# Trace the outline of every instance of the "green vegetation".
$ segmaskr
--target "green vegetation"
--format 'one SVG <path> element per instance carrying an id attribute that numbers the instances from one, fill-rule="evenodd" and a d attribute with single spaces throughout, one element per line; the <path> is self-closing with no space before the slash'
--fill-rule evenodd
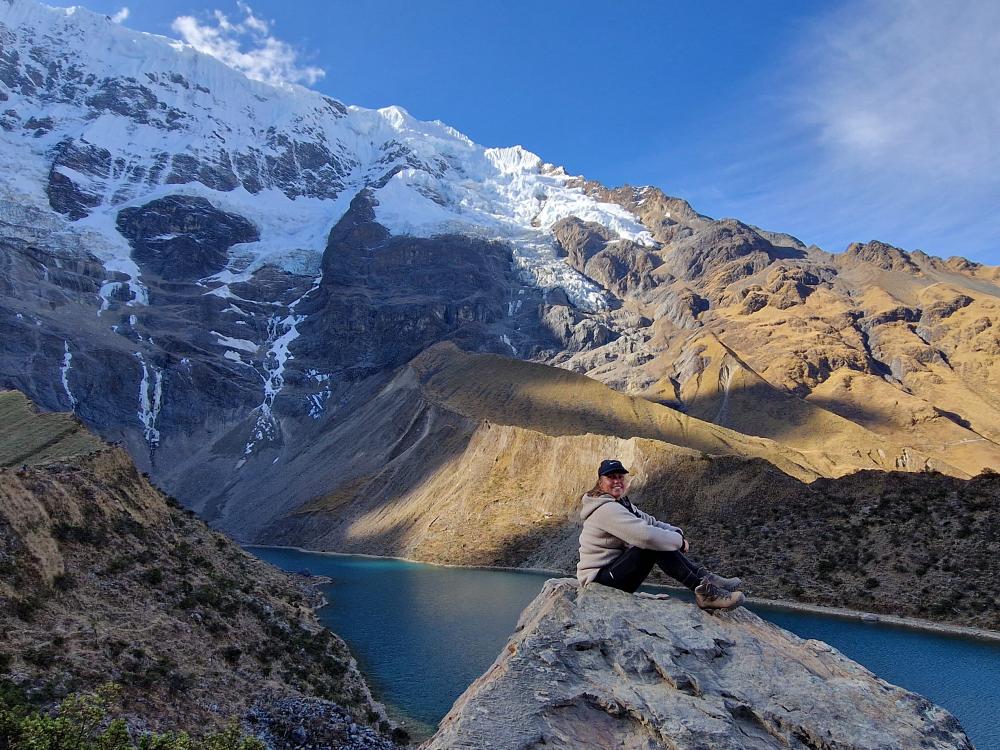
<path id="1" fill-rule="evenodd" d="M 112 717 L 111 708 L 121 696 L 121 688 L 113 683 L 104 684 L 95 693 L 78 693 L 66 697 L 54 713 L 49 714 L 32 705 L 21 690 L 9 681 L 0 681 L 0 746 L 6 750 L 263 750 L 264 744 L 259 740 L 242 734 L 235 719 L 231 720 L 227 728 L 199 739 L 182 732 L 161 734 L 149 733 L 133 739 L 123 719 Z"/>
<path id="2" fill-rule="evenodd" d="M 29 594 L 20 598 L 15 598 L 11 600 L 11 606 L 16 617 L 26 622 L 30 622 L 45 599 L 39 594 Z"/>
<path id="3" fill-rule="evenodd" d="M 157 567 L 153 567 L 145 570 L 141 576 L 143 581 L 150 585 L 156 586 L 162 583 L 164 577 L 161 569 Z"/>

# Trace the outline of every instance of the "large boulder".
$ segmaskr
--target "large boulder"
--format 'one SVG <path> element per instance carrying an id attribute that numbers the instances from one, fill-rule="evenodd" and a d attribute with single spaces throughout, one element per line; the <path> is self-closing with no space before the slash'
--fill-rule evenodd
<path id="1" fill-rule="evenodd" d="M 955 717 L 921 696 L 889 684 L 823 642 L 802 639 L 743 609 L 711 615 L 684 601 L 629 594 L 595 584 L 581 589 L 573 579 L 549 580 L 537 598 L 525 609 L 513 637 L 493 665 L 462 694 L 423 750 L 470 748 L 574 748 L 753 750 L 767 748 L 826 750 L 874 750 L 878 748 L 973 748 Z"/>

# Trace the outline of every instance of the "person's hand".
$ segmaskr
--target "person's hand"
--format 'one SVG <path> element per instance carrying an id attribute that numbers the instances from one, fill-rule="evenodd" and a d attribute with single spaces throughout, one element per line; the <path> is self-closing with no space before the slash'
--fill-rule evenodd
<path id="1" fill-rule="evenodd" d="M 682 543 L 681 552 L 686 553 L 689 551 L 690 546 L 688 541 L 687 538 L 684 538 Z"/>

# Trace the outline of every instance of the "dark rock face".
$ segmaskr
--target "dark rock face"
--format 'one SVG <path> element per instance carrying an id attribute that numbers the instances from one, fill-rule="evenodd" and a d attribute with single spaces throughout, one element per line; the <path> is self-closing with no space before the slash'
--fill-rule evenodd
<path id="1" fill-rule="evenodd" d="M 165 179 L 167 184 L 183 184 L 193 182 L 199 182 L 214 190 L 225 192 L 235 189 L 240 183 L 232 168 L 229 157 L 225 152 L 221 150 L 217 155 L 204 157 L 199 159 L 189 154 L 174 154 L 171 160 L 171 168 Z"/>
<path id="2" fill-rule="evenodd" d="M 91 210 L 103 203 L 102 190 L 106 179 L 110 177 L 113 159 L 111 153 L 105 149 L 74 139 L 66 139 L 58 145 L 48 177 L 46 190 L 50 205 L 56 211 L 76 220 L 87 216 Z M 91 183 L 88 187 L 77 183 L 85 180 Z M 76 182 L 70 174 L 78 175 Z"/>
<path id="3" fill-rule="evenodd" d="M 567 256 L 567 263 L 583 273 L 588 260 L 606 247 L 607 243 L 617 238 L 615 234 L 601 225 L 594 222 L 586 222 L 575 216 L 571 216 L 556 222 L 551 229 L 560 252 Z"/>
<path id="4" fill-rule="evenodd" d="M 156 96 L 147 88 L 134 79 L 130 78 L 108 78 L 101 81 L 90 96 L 86 100 L 86 104 L 95 109 L 101 111 L 105 110 L 134 119 L 139 122 L 148 122 L 148 113 L 156 108 L 158 101 Z"/>
<path id="5" fill-rule="evenodd" d="M 111 153 L 106 149 L 74 139 L 67 139 L 59 144 L 53 163 L 53 169 L 60 167 L 66 167 L 81 174 L 105 179 L 110 177 L 113 159 Z"/>
<path id="6" fill-rule="evenodd" d="M 394 237 L 374 221 L 374 198 L 365 190 L 352 201 L 351 208 L 331 232 L 322 265 L 323 275 L 319 291 L 303 303 L 302 311 L 311 315 L 302 325 L 306 351 L 323 354 L 327 364 L 338 370 L 371 371 L 401 364 L 427 346 L 466 328 L 465 336 L 481 333 L 507 316 L 507 302 L 518 287 L 509 250 L 504 244 L 455 235 L 444 235 L 428 239 L 402 236 Z"/>
<path id="7" fill-rule="evenodd" d="M 267 144 L 273 152 L 263 157 L 263 166 L 276 185 L 289 197 L 306 196 L 322 198 L 336 198 L 343 188 L 346 179 L 354 165 L 350 158 L 336 156 L 325 143 L 292 138 L 271 128 L 268 133 Z M 256 170 L 242 170 L 243 185 L 253 192 L 248 182 L 253 182 Z M 338 117 L 343 115 L 337 109 Z"/>
<path id="8" fill-rule="evenodd" d="M 565 255 L 568 264 L 620 298 L 632 293 L 644 291 L 655 285 L 650 273 L 664 262 L 656 255 L 637 243 L 618 239 L 614 232 L 594 222 L 585 222 L 574 215 L 561 220 L 551 227 L 559 251 Z"/>
<path id="9" fill-rule="evenodd" d="M 257 229 L 243 217 L 216 209 L 205 198 L 184 196 L 170 196 L 155 200 L 141 207 L 125 209 L 118 213 L 117 225 L 119 230 L 129 241 L 133 249 L 133 257 L 144 271 L 172 281 L 193 280 L 221 271 L 225 267 L 228 249 L 235 244 L 259 239 Z"/>
<path id="10" fill-rule="evenodd" d="M 631 294 L 643 292 L 654 287 L 656 283 L 652 277 L 652 272 L 664 262 L 656 255 L 637 243 L 620 240 L 607 245 L 587 262 L 584 271 L 587 276 L 618 296 L 625 297 Z"/>
<path id="11" fill-rule="evenodd" d="M 76 220 L 86 217 L 92 208 L 99 206 L 102 200 L 101 196 L 85 191 L 75 184 L 69 177 L 58 171 L 52 170 L 49 175 L 46 191 L 51 207 L 58 212 L 66 215 L 71 219 Z"/>
<path id="12" fill-rule="evenodd" d="M 559 341 L 561 348 L 567 351 L 577 351 L 602 346 L 618 338 L 619 334 L 609 329 L 606 325 L 590 316 L 566 305 L 545 305 L 541 317 L 543 324 L 554 337 Z"/>

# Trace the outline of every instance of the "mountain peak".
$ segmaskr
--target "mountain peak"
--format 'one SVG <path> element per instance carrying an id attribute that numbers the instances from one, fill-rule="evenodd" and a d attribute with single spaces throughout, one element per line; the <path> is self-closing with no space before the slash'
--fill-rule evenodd
<path id="1" fill-rule="evenodd" d="M 378 206 L 377 220 L 395 234 L 422 236 L 456 232 L 511 242 L 523 272 L 545 288 L 561 287 L 580 305 L 596 292 L 586 279 L 557 260 L 550 226 L 571 214 L 602 224 L 625 239 L 646 242 L 650 236 L 637 217 L 620 206 L 583 194 L 563 171 L 520 146 L 486 149 L 443 122 L 418 120 L 399 105 L 373 110 L 350 106 L 301 86 L 280 86 L 256 81 L 179 41 L 129 30 L 85 9 L 52 9 L 29 0 L 15 0 L 0 9 L 0 26 L 7 42 L 2 64 L 11 99 L 0 136 L 4 150 L 15 155 L 21 167 L 0 180 L 0 193 L 19 202 L 53 207 L 68 219 L 65 230 L 76 235 L 85 229 L 100 236 L 96 253 L 111 268 L 130 274 L 132 287 L 141 287 L 140 274 L 115 227 L 118 212 L 178 192 L 207 199 L 219 210 L 248 217 L 257 225 L 259 240 L 241 245 L 241 270 L 250 272 L 269 264 L 296 274 L 317 263 L 302 263 L 303 254 L 321 255 L 330 230 L 362 189 L 374 190 Z M 45 175 L 42 179 L 25 180 L 23 174 Z"/>

